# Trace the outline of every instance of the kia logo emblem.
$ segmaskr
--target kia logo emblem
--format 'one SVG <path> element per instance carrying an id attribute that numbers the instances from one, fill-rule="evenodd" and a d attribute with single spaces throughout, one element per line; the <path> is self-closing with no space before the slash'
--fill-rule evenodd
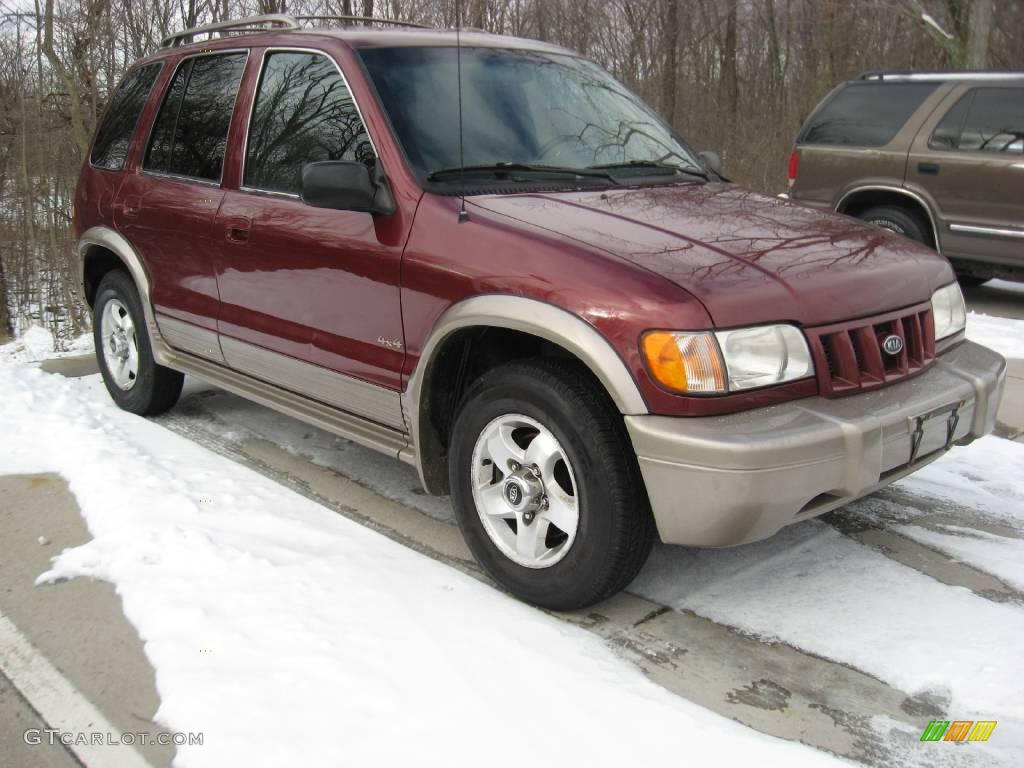
<path id="1" fill-rule="evenodd" d="M 882 342 L 882 347 L 887 354 L 893 356 L 897 355 L 904 349 L 904 342 L 898 335 L 888 335 Z"/>
<path id="2" fill-rule="evenodd" d="M 513 506 L 518 506 L 521 500 L 521 489 L 515 483 L 509 483 L 506 487 L 506 497 L 509 503 Z"/>

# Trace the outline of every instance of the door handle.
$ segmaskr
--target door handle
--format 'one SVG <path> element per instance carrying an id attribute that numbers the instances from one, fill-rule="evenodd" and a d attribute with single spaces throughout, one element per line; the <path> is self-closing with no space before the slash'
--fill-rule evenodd
<path id="1" fill-rule="evenodd" d="M 141 208 L 141 198 L 137 197 L 128 197 L 123 200 L 122 205 L 122 210 L 125 217 L 134 218 L 140 214 Z"/>
<path id="2" fill-rule="evenodd" d="M 940 164 L 928 162 L 919 162 L 917 166 L 918 172 L 927 175 L 938 175 L 940 170 Z"/>
<path id="3" fill-rule="evenodd" d="M 238 244 L 243 244 L 249 242 L 250 230 L 250 222 L 246 219 L 235 219 L 227 222 L 226 229 L 226 239 L 230 242 Z"/>

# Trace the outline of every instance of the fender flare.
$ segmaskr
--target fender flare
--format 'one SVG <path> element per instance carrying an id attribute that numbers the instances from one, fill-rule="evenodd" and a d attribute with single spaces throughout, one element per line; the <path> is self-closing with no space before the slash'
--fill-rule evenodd
<path id="1" fill-rule="evenodd" d="M 426 386 L 443 343 L 456 331 L 471 327 L 492 327 L 518 331 L 544 339 L 561 347 L 582 361 L 601 383 L 623 415 L 647 414 L 649 410 L 629 369 L 607 339 L 592 326 L 576 315 L 562 308 L 531 298 L 498 294 L 475 296 L 449 307 L 436 322 L 423 348 L 402 398 L 404 411 L 410 434 L 410 444 L 415 453 L 414 463 L 427 492 L 435 493 L 447 483 L 440 454 L 440 444 L 429 424 L 429 414 L 421 407 Z"/>
<path id="2" fill-rule="evenodd" d="M 904 187 L 881 184 L 869 184 L 855 187 L 843 193 L 835 205 L 834 210 L 839 213 L 847 199 L 862 192 L 883 191 L 899 194 L 919 204 L 928 218 L 933 234 L 933 239 L 935 243 L 935 249 L 938 253 L 942 253 L 939 231 L 935 215 L 930 204 L 923 196 Z"/>
<path id="3" fill-rule="evenodd" d="M 150 280 L 144 265 L 137 252 L 125 238 L 114 230 L 104 226 L 95 226 L 83 233 L 78 242 L 78 285 L 84 296 L 84 283 L 86 256 L 89 249 L 94 246 L 106 249 L 119 258 L 128 270 L 138 290 L 153 353 L 157 362 L 163 365 L 168 364 L 171 356 L 170 348 L 164 340 L 157 325 L 150 298 Z"/>

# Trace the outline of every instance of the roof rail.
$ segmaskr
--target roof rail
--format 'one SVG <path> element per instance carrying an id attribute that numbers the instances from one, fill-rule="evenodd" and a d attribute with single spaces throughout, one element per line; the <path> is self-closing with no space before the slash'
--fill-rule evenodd
<path id="1" fill-rule="evenodd" d="M 923 81 L 970 80 L 1011 80 L 1024 79 L 1024 71 L 1017 72 L 1005 71 L 977 71 L 913 72 L 864 72 L 856 79 L 860 80 Z"/>
<path id="2" fill-rule="evenodd" d="M 292 17 L 297 21 L 336 21 L 353 22 L 374 23 L 397 26 L 425 29 L 432 29 L 429 25 L 413 22 L 385 18 L 351 15 L 303 15 Z"/>
<path id="3" fill-rule="evenodd" d="M 272 29 L 278 29 L 291 30 L 300 29 L 301 25 L 292 17 L 282 14 L 266 14 L 212 23 L 184 30 L 165 37 L 160 42 L 160 48 L 175 47 L 183 43 L 191 43 L 196 34 L 212 34 L 216 32 L 226 33 L 231 32 L 254 32 Z"/>
<path id="4" fill-rule="evenodd" d="M 284 14 L 265 14 L 203 25 L 177 32 L 160 40 L 160 48 L 175 47 L 181 44 L 193 42 L 194 36 L 199 34 L 228 33 L 252 33 L 274 29 L 295 30 L 303 28 L 300 22 L 323 21 L 358 22 L 369 24 L 381 24 L 414 28 L 431 29 L 429 25 L 386 18 L 348 15 L 314 15 L 292 16 Z"/>

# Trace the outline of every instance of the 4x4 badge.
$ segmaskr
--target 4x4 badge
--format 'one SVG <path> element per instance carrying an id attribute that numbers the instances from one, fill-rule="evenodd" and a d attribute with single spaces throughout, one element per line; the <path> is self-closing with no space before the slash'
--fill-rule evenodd
<path id="1" fill-rule="evenodd" d="M 392 349 L 401 349 L 403 345 L 400 340 L 389 339 L 383 336 L 379 336 L 377 340 L 378 343 Z"/>
<path id="2" fill-rule="evenodd" d="M 882 341 L 882 347 L 887 354 L 894 356 L 899 354 L 904 349 L 904 342 L 898 335 L 889 335 Z"/>

